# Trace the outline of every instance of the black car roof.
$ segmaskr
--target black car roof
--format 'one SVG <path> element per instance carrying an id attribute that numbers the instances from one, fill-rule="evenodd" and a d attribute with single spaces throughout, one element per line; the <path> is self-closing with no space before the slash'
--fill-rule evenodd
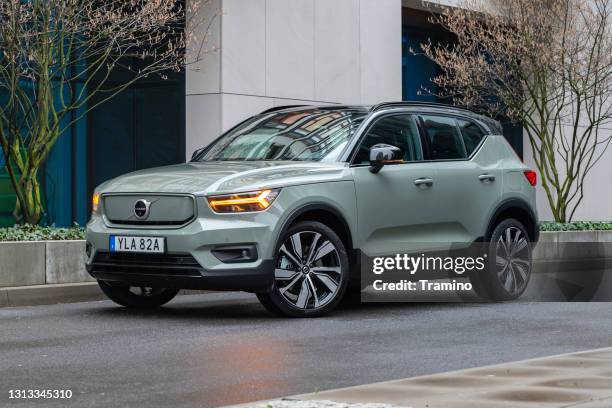
<path id="1" fill-rule="evenodd" d="M 468 109 L 451 105 L 439 103 L 414 101 L 403 101 L 401 102 L 386 102 L 374 105 L 293 105 L 279 106 L 271 108 L 262 112 L 262 114 L 274 112 L 289 111 L 296 111 L 308 108 L 315 108 L 321 110 L 350 110 L 363 112 L 364 114 L 377 112 L 395 108 L 408 108 L 417 111 L 425 110 L 433 112 L 457 114 L 470 117 L 484 124 L 492 134 L 503 134 L 503 128 L 499 121 L 490 118 Z"/>

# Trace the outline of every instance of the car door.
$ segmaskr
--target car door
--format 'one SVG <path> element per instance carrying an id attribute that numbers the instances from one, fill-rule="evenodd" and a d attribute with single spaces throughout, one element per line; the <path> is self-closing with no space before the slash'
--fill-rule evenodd
<path id="1" fill-rule="evenodd" d="M 437 174 L 435 183 L 437 200 L 436 204 L 437 222 L 445 227 L 443 237 L 449 244 L 470 243 L 484 235 L 487 227 L 489 215 L 501 196 L 502 181 L 495 149 L 488 143 L 483 130 L 478 124 L 468 118 L 437 115 L 421 115 L 419 122 L 425 136 L 425 141 L 431 162 L 436 166 Z"/>
<path id="2" fill-rule="evenodd" d="M 435 182 L 437 175 L 435 167 L 423 161 L 423 153 L 421 139 L 415 117 L 409 114 L 397 113 L 383 116 L 375 121 L 367 130 L 352 161 L 352 170 L 355 183 L 358 215 L 358 245 L 367 256 L 379 256 L 424 249 L 423 243 L 430 241 L 436 233 L 435 216 L 435 208 L 437 200 Z M 402 163 L 386 165 L 376 175 L 370 171 L 369 160 L 370 147 L 381 143 L 396 146 L 402 150 L 404 156 Z"/>

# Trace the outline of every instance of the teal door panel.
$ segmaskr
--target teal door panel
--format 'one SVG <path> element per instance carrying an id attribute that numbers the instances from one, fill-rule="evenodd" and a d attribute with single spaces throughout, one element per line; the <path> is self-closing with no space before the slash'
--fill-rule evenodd
<path id="1" fill-rule="evenodd" d="M 0 227 L 14 226 L 15 220 L 12 214 L 16 203 L 16 197 L 12 188 L 9 176 L 7 174 L 1 159 L 0 160 Z"/>
<path id="2" fill-rule="evenodd" d="M 147 86 L 127 90 L 93 112 L 90 119 L 91 169 L 90 189 L 105 181 L 136 170 L 184 162 L 184 130 L 185 126 L 184 107 L 184 94 L 181 86 L 169 85 L 154 86 L 148 83 Z"/>
<path id="3" fill-rule="evenodd" d="M 183 162 L 184 158 L 183 146 L 181 142 L 183 138 L 182 123 L 184 119 L 181 115 L 181 107 L 180 100 L 184 98 L 178 87 L 155 87 L 139 89 L 134 95 L 135 101 L 135 116 L 138 120 L 138 124 L 134 129 L 134 169 L 140 169 L 161 166 Z"/>
<path id="4" fill-rule="evenodd" d="M 15 220 L 13 214 L 17 199 L 13 189 L 9 175 L 6 168 L 2 149 L 0 147 L 0 227 L 7 227 L 15 225 Z"/>
<path id="5" fill-rule="evenodd" d="M 437 86 L 432 80 L 437 73 L 437 65 L 432 61 L 422 55 L 421 44 L 428 41 L 428 37 L 411 32 L 404 32 L 402 40 L 402 71 L 403 82 L 402 92 L 404 101 L 414 101 L 437 102 L 436 94 L 437 90 Z M 409 50 L 416 51 L 416 55 Z"/>
<path id="6" fill-rule="evenodd" d="M 99 107 L 90 114 L 90 125 L 91 165 L 91 176 L 94 187 L 102 182 L 133 170 L 134 153 L 133 126 L 133 114 L 134 106 L 132 93 L 128 91 L 117 96 L 109 102 Z"/>

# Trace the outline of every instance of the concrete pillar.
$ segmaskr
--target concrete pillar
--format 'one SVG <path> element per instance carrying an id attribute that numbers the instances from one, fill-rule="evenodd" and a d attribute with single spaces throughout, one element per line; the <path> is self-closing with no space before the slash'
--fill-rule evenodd
<path id="1" fill-rule="evenodd" d="M 402 91 L 401 64 L 401 0 L 215 0 L 207 12 L 223 11 L 219 21 L 211 26 L 210 40 L 217 40 L 220 50 L 207 56 L 198 66 L 200 72 L 190 71 L 186 75 L 187 133 L 186 149 L 188 158 L 195 148 L 204 145 L 238 122 L 265 109 L 278 105 L 343 103 L 352 104 L 370 104 L 384 101 L 401 100 Z"/>

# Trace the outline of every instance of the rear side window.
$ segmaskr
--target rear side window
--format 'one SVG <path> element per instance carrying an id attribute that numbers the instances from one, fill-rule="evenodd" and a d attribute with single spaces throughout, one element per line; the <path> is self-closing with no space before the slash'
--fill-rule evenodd
<path id="1" fill-rule="evenodd" d="M 478 146 L 484 137 L 485 136 L 480 127 L 474 123 L 469 121 L 463 120 L 457 120 L 457 123 L 460 129 L 468 156 L 471 155 Z"/>
<path id="2" fill-rule="evenodd" d="M 431 149 L 432 160 L 442 160 L 463 159 L 468 157 L 462 136 L 457 126 L 454 118 L 438 116 L 422 116 L 426 133 Z"/>
<path id="3" fill-rule="evenodd" d="M 354 162 L 356 164 L 369 164 L 369 155 L 371 147 L 377 144 L 387 144 L 400 148 L 403 154 L 403 160 L 407 162 L 419 161 L 423 159 L 422 151 L 418 129 L 413 117 L 407 114 L 394 115 L 386 116 L 380 119 L 369 129 L 365 138 L 361 144 Z"/>

